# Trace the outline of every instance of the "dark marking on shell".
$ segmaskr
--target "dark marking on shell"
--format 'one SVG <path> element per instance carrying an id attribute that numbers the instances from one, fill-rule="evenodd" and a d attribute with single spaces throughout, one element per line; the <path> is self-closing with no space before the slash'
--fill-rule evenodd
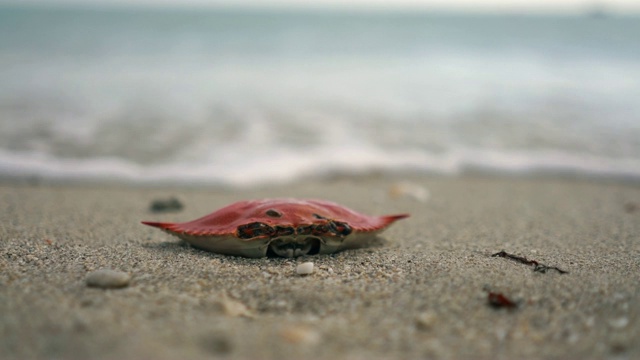
<path id="1" fill-rule="evenodd" d="M 312 234 L 313 229 L 313 225 L 308 225 L 310 226 L 301 226 L 296 229 L 296 234 L 301 235 L 308 235 Z"/>
<path id="2" fill-rule="evenodd" d="M 289 236 L 294 235 L 296 231 L 295 230 L 293 227 L 281 226 L 276 226 L 275 229 L 275 236 L 278 237 L 285 236 Z"/>
<path id="3" fill-rule="evenodd" d="M 242 225 L 237 228 L 237 236 L 242 239 L 248 239 L 264 235 L 271 236 L 275 234 L 275 229 L 272 227 L 266 224 L 258 222 L 254 222 L 244 225 Z"/>
<path id="4" fill-rule="evenodd" d="M 313 226 L 312 231 L 313 235 L 323 235 L 329 231 L 329 227 L 325 224 L 321 224 Z"/>
<path id="5" fill-rule="evenodd" d="M 269 209 L 266 211 L 266 215 L 273 218 L 278 218 L 282 217 L 282 213 L 274 209 Z"/>
<path id="6" fill-rule="evenodd" d="M 352 230 L 351 226 L 346 223 L 342 222 L 332 222 L 333 225 L 337 234 L 343 236 L 347 236 L 351 234 Z"/>

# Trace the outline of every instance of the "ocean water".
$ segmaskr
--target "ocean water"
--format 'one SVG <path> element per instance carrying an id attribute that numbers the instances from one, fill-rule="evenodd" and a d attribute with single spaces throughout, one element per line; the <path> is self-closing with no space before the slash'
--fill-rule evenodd
<path id="1" fill-rule="evenodd" d="M 555 174 L 640 180 L 640 16 L 590 17 L 586 16 L 437 14 L 433 13 L 243 10 L 218 9 L 196 10 L 25 8 L 0 6 L 0 178 L 27 179 L 121 181 L 139 183 L 191 183 L 245 185 L 286 182 L 312 177 L 389 172 L 460 174 L 470 171 L 511 174 Z"/>

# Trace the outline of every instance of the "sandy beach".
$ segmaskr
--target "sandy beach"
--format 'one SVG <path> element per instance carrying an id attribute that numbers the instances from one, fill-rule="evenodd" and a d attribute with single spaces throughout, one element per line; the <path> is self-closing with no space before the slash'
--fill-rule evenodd
<path id="1" fill-rule="evenodd" d="M 344 358 L 349 359 L 433 358 L 530 359 L 640 358 L 640 188 L 636 185 L 575 180 L 471 177 L 463 178 L 416 177 L 404 180 L 429 191 L 426 201 L 389 191 L 399 179 L 373 176 L 247 190 L 188 187 L 169 187 L 0 184 L 0 357 L 4 359 L 193 359 L 217 357 L 248 359 Z M 186 221 L 199 217 L 237 200 L 267 197 L 319 198 L 335 201 L 367 214 L 411 213 L 411 218 L 397 222 L 373 246 L 329 255 L 289 259 L 279 258 L 248 259 L 219 255 L 196 249 L 162 231 L 141 225 L 139 221 Z M 99 268 L 127 272 L 131 278 L 127 286 L 117 289 L 87 287 L 86 276 Z M 183 211 L 158 214 L 148 210 L 152 201 L 174 196 L 184 205 Z M 502 251 L 550 266 L 545 273 L 532 265 L 493 255 Z M 313 261 L 315 271 L 306 277 L 296 274 L 296 264 Z"/>

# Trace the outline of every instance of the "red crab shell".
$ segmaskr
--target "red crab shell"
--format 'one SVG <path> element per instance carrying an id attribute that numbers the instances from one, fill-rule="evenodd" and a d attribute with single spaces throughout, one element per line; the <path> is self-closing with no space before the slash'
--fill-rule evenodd
<path id="1" fill-rule="evenodd" d="M 291 257 L 309 254 L 326 254 L 349 248 L 359 247 L 366 240 L 376 235 L 394 222 L 410 215 L 406 214 L 379 216 L 368 216 L 331 202 L 318 200 L 280 199 L 263 199 L 265 200 L 242 201 L 234 203 L 196 220 L 180 223 L 142 222 L 143 224 L 156 227 L 185 240 L 196 247 L 222 254 L 251 257 L 264 257 L 269 252 L 280 256 Z"/>

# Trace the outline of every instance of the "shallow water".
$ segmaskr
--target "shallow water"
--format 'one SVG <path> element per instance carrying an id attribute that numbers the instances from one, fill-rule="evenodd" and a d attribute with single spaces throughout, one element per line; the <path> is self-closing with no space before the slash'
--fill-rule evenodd
<path id="1" fill-rule="evenodd" d="M 640 45 L 640 22 L 637 17 L 521 16 L 491 15 L 219 10 L 195 11 L 1 8 L 0 13 L 0 168 L 0 177 L 59 179 L 84 179 L 246 185 L 295 180 L 302 177 L 391 171 L 410 171 L 455 174 L 470 170 L 506 173 L 555 173 L 640 179 Z"/>

